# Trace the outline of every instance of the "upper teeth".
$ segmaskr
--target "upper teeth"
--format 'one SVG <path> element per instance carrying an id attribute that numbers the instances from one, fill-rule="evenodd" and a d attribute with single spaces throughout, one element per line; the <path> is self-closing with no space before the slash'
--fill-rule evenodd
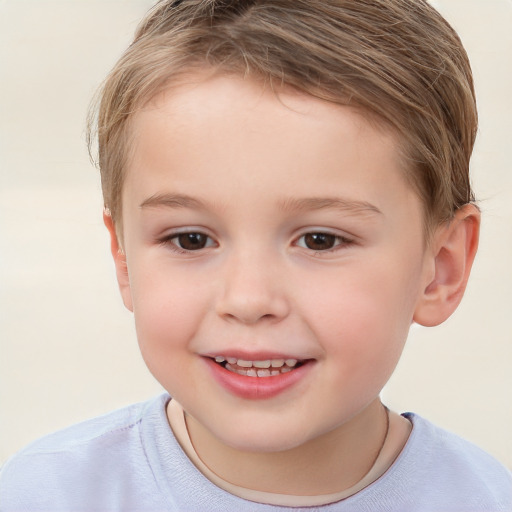
<path id="1" fill-rule="evenodd" d="M 227 362 L 232 365 L 236 364 L 236 365 L 244 368 L 248 368 L 252 367 L 264 369 L 272 367 L 273 368 L 282 368 L 285 364 L 289 367 L 293 367 L 297 364 L 298 360 L 296 359 L 283 359 L 261 360 L 254 361 L 239 359 L 231 357 L 226 358 L 222 356 L 215 357 L 215 361 L 219 363 Z"/>

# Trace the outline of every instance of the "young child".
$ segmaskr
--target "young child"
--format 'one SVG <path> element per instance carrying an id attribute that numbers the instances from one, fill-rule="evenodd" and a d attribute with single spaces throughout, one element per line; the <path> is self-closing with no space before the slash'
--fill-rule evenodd
<path id="1" fill-rule="evenodd" d="M 452 314 L 462 298 L 477 247 L 480 217 L 469 183 L 468 170 L 477 121 L 471 72 L 465 51 L 453 29 L 423 0 L 187 0 L 159 2 L 142 22 L 132 43 L 103 85 L 96 121 L 105 212 L 122 299 L 134 314 L 140 349 L 149 369 L 169 394 L 78 425 L 35 442 L 6 463 L 0 475 L 0 511 L 268 511 L 272 510 L 486 512 L 512 511 L 512 478 L 509 471 L 478 448 L 411 413 L 399 415 L 385 408 L 378 396 L 398 362 L 412 322 L 428 326 L 440 324 Z"/>

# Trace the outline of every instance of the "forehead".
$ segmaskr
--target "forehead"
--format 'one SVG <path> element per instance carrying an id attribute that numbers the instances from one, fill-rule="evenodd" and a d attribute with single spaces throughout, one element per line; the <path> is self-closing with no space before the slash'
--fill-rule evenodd
<path id="1" fill-rule="evenodd" d="M 125 187 L 142 200 L 163 192 L 190 194 L 190 189 L 200 196 L 213 195 L 220 201 L 229 201 L 237 191 L 246 187 L 250 195 L 264 189 L 281 191 L 281 202 L 311 192 L 308 196 L 329 197 L 335 189 L 354 200 L 367 201 L 364 195 L 371 197 L 377 208 L 384 198 L 379 197 L 383 182 L 392 181 L 404 185 L 400 154 L 395 134 L 381 125 L 370 121 L 355 109 L 325 101 L 286 86 L 275 91 L 265 83 L 234 76 L 205 76 L 197 75 L 159 93 L 134 116 L 132 124 L 133 155 L 128 166 Z M 237 184 L 233 187 L 228 190 L 227 184 Z"/>
<path id="2" fill-rule="evenodd" d="M 184 113 L 191 119 L 203 118 L 216 112 L 221 112 L 228 107 L 239 108 L 247 114 L 246 120 L 254 110 L 267 107 L 281 117 L 287 113 L 290 117 L 294 114 L 301 116 L 308 116 L 312 119 L 329 116 L 335 116 L 337 112 L 350 110 L 353 115 L 352 122 L 356 122 L 362 127 L 369 124 L 383 136 L 394 142 L 398 135 L 393 127 L 376 113 L 364 108 L 349 98 L 342 95 L 335 97 L 324 92 L 319 88 L 311 91 L 299 89 L 287 84 L 276 85 L 272 79 L 257 76 L 247 77 L 234 73 L 225 73 L 221 70 L 205 68 L 179 74 L 164 88 L 144 102 L 142 107 L 135 115 L 135 121 L 146 113 L 159 111 L 167 116 L 173 116 L 177 118 Z M 267 124 L 272 125 L 272 118 L 267 118 Z"/>
<path id="3" fill-rule="evenodd" d="M 262 133 L 279 132 L 278 142 L 282 144 L 289 140 L 288 134 L 299 136 L 309 131 L 332 131 L 333 136 L 340 136 L 344 131 L 346 136 L 366 138 L 370 135 L 381 140 L 379 146 L 396 153 L 398 137 L 395 132 L 375 115 L 362 110 L 356 105 L 346 106 L 323 100 L 286 85 L 276 88 L 262 80 L 248 79 L 235 75 L 212 74 L 196 72 L 180 78 L 176 84 L 165 89 L 153 97 L 132 117 L 131 130 L 137 143 L 145 139 L 145 134 L 158 124 L 169 128 L 170 142 L 180 139 L 184 130 L 194 128 L 196 139 L 209 134 L 197 129 L 213 123 L 223 129 L 221 133 L 226 144 L 235 144 L 239 138 L 239 128 L 243 129 L 246 138 Z M 279 131 L 283 127 L 288 129 L 287 134 Z"/>

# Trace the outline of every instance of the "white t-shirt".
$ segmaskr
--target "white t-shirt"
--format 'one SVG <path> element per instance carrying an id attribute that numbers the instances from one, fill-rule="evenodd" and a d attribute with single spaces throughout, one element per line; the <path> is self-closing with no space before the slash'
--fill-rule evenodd
<path id="1" fill-rule="evenodd" d="M 294 510 L 334 512 L 512 512 L 512 475 L 508 470 L 479 448 L 413 414 L 405 415 L 414 424 L 408 442 L 391 467 L 378 479 L 355 494 L 337 502 L 317 507 L 294 508 L 257 503 L 235 496 L 215 485 L 200 472 L 183 451 L 169 426 L 165 409 L 170 398 L 166 393 L 150 401 L 128 407 L 65 429 L 33 443 L 9 460 L 0 471 L 0 512 L 114 512 L 246 512 L 273 512 Z"/>

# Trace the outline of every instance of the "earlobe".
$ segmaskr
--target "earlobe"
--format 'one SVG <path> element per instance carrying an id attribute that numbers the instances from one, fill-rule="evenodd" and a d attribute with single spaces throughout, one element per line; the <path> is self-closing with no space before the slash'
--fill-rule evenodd
<path id="1" fill-rule="evenodd" d="M 103 217 L 104 223 L 108 230 L 110 235 L 111 247 L 111 251 L 114 261 L 118 283 L 124 305 L 131 311 L 133 311 L 133 307 L 126 256 L 119 242 L 114 223 L 109 211 L 105 209 L 103 213 Z"/>
<path id="2" fill-rule="evenodd" d="M 413 321 L 423 326 L 435 326 L 445 321 L 455 310 L 463 297 L 478 245 L 480 221 L 480 213 L 477 207 L 471 203 L 459 209 L 452 220 L 446 224 L 439 227 L 435 234 L 431 244 L 432 252 L 426 265 L 434 268 L 433 274 L 428 277 L 416 308 Z"/>

